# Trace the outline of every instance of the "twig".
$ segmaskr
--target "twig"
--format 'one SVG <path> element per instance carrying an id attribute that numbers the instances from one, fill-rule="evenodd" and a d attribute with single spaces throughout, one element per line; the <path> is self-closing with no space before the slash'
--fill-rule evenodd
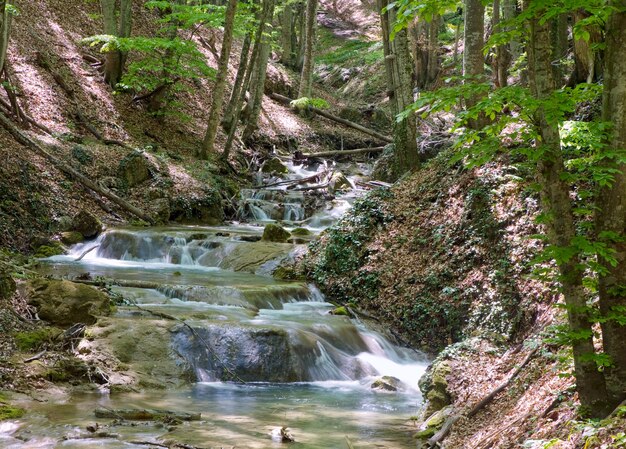
<path id="1" fill-rule="evenodd" d="M 23 360 L 23 363 L 30 363 L 30 362 L 38 360 L 44 356 L 47 352 L 47 350 L 44 350 L 39 353 L 29 358 Z"/>

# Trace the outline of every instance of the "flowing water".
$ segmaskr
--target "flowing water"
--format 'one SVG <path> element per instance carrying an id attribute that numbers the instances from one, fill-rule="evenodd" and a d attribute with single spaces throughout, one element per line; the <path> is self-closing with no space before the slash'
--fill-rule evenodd
<path id="1" fill-rule="evenodd" d="M 328 313 L 334 308 L 312 284 L 275 280 L 267 275 L 278 262 L 304 250 L 304 245 L 258 242 L 262 228 L 254 225 L 234 225 L 221 227 L 181 227 L 109 230 L 94 241 L 74 246 L 68 256 L 57 256 L 44 261 L 42 272 L 56 277 L 99 276 L 117 279 L 123 286 L 113 290 L 130 302 L 93 328 L 96 344 L 102 334 L 111 352 L 130 367 L 155 381 L 159 388 L 143 388 L 141 392 L 96 391 L 79 393 L 45 402 L 28 402 L 28 415 L 21 421 L 0 423 L 0 448 L 148 448 L 174 441 L 196 447 L 281 448 L 279 428 L 288 426 L 296 441 L 290 445 L 299 448 L 413 448 L 409 418 L 416 413 L 422 400 L 416 384 L 428 363 L 424 355 L 392 344 L 383 334 L 356 320 Z M 280 219 L 318 230 L 334 220 L 352 202 L 349 194 L 327 210 L 306 213 L 300 195 L 268 190 L 249 195 L 247 210 L 263 222 L 274 218 L 260 200 L 282 209 Z M 149 422 L 131 425 L 93 417 L 95 408 L 148 408 L 201 413 L 202 420 L 171 426 Z M 370 387 L 381 375 L 398 378 L 398 392 L 380 391 Z M 108 433 L 101 439 L 87 433 L 86 426 L 97 422 Z M 77 347 L 80 354 L 89 354 L 93 343 L 85 340 Z M 157 313 L 164 313 L 180 321 L 164 321 Z M 251 205 L 263 210 L 258 217 Z"/>

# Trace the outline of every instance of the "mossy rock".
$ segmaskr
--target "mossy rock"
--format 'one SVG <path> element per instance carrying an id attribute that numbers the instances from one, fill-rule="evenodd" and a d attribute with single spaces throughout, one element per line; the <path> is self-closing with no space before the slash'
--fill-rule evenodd
<path id="1" fill-rule="evenodd" d="M 73 217 L 72 224 L 72 230 L 77 232 L 81 234 L 84 238 L 88 239 L 96 237 L 101 232 L 103 228 L 102 224 L 98 218 L 93 214 L 85 210 L 81 210 L 80 212 Z"/>
<path id="2" fill-rule="evenodd" d="M 69 231 L 65 232 L 61 232 L 60 238 L 61 242 L 67 245 L 73 245 L 81 242 L 84 241 L 84 237 L 80 232 L 76 231 Z"/>
<path id="3" fill-rule="evenodd" d="M 400 380 L 394 377 L 390 376 L 383 376 L 377 379 L 371 384 L 371 388 L 376 390 L 387 391 L 396 391 L 399 389 L 401 382 Z"/>
<path id="4" fill-rule="evenodd" d="M 25 411 L 24 409 L 18 408 L 5 403 L 0 403 L 0 421 L 20 418 L 24 415 Z"/>
<path id="5" fill-rule="evenodd" d="M 138 152 L 130 152 L 120 163 L 118 167 L 118 175 L 125 183 L 129 187 L 133 187 L 144 182 L 152 177 L 152 170 L 155 169 L 145 156 Z"/>
<path id="6" fill-rule="evenodd" d="M 262 239 L 264 241 L 283 243 L 287 241 L 291 234 L 279 225 L 272 223 L 270 223 L 265 226 Z"/>
<path id="7" fill-rule="evenodd" d="M 43 245 L 37 248 L 35 253 L 35 257 L 40 258 L 45 258 L 54 256 L 64 254 L 66 250 L 60 242 L 50 242 L 49 244 Z"/>
<path id="8" fill-rule="evenodd" d="M 441 361 L 434 364 L 430 373 L 429 379 L 430 377 L 429 383 L 426 387 L 427 391 L 425 396 L 428 401 L 426 411 L 426 415 L 429 416 L 451 404 L 451 399 L 447 390 L 448 386 L 447 376 L 451 373 L 451 368 L 448 361 Z M 419 388 L 423 388 L 421 384 Z"/>
<path id="9" fill-rule="evenodd" d="M 275 173 L 284 174 L 288 173 L 288 168 L 277 158 L 272 158 L 267 160 L 266 160 L 260 170 L 264 173 Z"/>
<path id="10" fill-rule="evenodd" d="M 311 231 L 305 228 L 299 227 L 292 230 L 291 233 L 292 236 L 309 236 L 311 235 Z"/>
<path id="11" fill-rule="evenodd" d="M 341 306 L 339 307 L 337 307 L 331 311 L 332 316 L 333 315 L 344 316 L 349 316 L 349 314 L 346 308 L 347 307 Z"/>
<path id="12" fill-rule="evenodd" d="M 12 297 L 16 290 L 16 284 L 14 280 L 9 272 L 5 270 L 0 270 L 0 300 L 7 299 Z"/>
<path id="13" fill-rule="evenodd" d="M 51 327 L 43 327 L 30 331 L 19 332 L 14 335 L 15 344 L 20 351 L 34 351 L 40 349 L 44 343 L 50 343 L 62 332 L 60 329 Z"/>
<path id="14" fill-rule="evenodd" d="M 35 279 L 30 281 L 29 288 L 30 292 L 29 303 L 37 308 L 39 317 L 44 320 L 61 327 L 68 327 L 76 323 L 94 324 L 99 316 L 105 316 L 111 313 L 109 296 L 93 287 L 64 280 Z"/>

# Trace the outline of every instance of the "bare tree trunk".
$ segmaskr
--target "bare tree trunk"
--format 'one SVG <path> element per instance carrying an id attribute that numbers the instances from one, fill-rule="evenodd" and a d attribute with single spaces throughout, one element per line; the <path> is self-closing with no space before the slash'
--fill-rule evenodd
<path id="1" fill-rule="evenodd" d="M 595 45 L 601 42 L 602 38 L 600 29 L 596 26 L 588 26 L 584 28 L 589 34 L 589 40 L 579 39 L 574 39 L 574 52 L 575 68 L 573 77 L 569 84 L 574 85 L 580 83 L 589 83 L 593 82 L 601 71 L 601 63 L 596 61 L 598 55 L 594 49 Z M 574 13 L 574 20 L 576 24 L 590 15 L 582 10 L 579 10 Z"/>
<path id="2" fill-rule="evenodd" d="M 400 30 L 391 41 L 390 36 L 395 20 L 395 9 L 386 12 L 387 0 L 379 0 L 378 6 L 380 11 L 381 25 L 383 37 L 383 46 L 388 88 L 388 93 L 391 111 L 394 116 L 405 110 L 413 101 L 413 65 L 411 61 L 408 43 L 407 29 Z M 417 149 L 416 132 L 417 134 L 416 120 L 413 115 L 399 122 L 394 120 L 394 135 L 395 175 L 399 177 L 403 173 L 419 166 L 420 161 Z"/>
<path id="3" fill-rule="evenodd" d="M 464 41 L 463 66 L 463 75 L 467 78 L 466 83 L 484 82 L 484 63 L 483 48 L 485 44 L 484 39 L 484 20 L 485 8 L 481 0 L 465 0 Z M 484 127 L 487 122 L 484 114 L 480 114 L 478 118 L 469 121 L 469 126 L 474 129 L 480 129 Z M 466 98 L 466 104 L 468 108 L 473 107 L 481 98 Z"/>
<path id="4" fill-rule="evenodd" d="M 306 7 L 305 24 L 306 22 L 304 38 L 305 45 L 303 66 L 301 74 L 298 96 L 299 98 L 306 97 L 311 97 L 314 62 L 315 33 L 317 13 L 317 0 L 307 0 Z"/>
<path id="5" fill-rule="evenodd" d="M 228 67 L 233 37 L 234 22 L 237 5 L 237 0 L 229 0 L 226 11 L 222 44 L 216 79 L 212 93 L 212 102 L 205 136 L 200 153 L 200 159 L 208 159 L 208 153 L 214 151 L 214 147 L 220 115 L 223 109 L 224 93 L 228 76 Z"/>
<path id="6" fill-rule="evenodd" d="M 101 10 L 103 17 L 103 28 L 104 34 L 119 37 L 130 37 L 132 22 L 132 0 L 120 0 L 120 6 L 118 9 L 116 0 L 100 0 Z M 112 87 L 116 86 L 122 77 L 126 55 L 118 50 L 113 50 L 106 53 L 105 57 L 104 72 L 105 81 Z"/>
<path id="7" fill-rule="evenodd" d="M 242 46 L 237 73 L 229 101 L 226 108 L 222 122 L 222 127 L 228 133 L 234 125 L 236 128 L 236 123 L 233 123 L 235 107 L 238 103 L 241 108 L 239 100 L 248 66 L 251 42 L 251 38 L 250 34 L 246 34 Z"/>
<path id="8" fill-rule="evenodd" d="M 271 38 L 268 33 L 261 33 L 258 48 L 258 57 L 254 66 L 254 78 L 252 79 L 250 97 L 247 109 L 246 126 L 243 132 L 244 141 L 257 130 L 265 87 L 265 82 L 270 54 L 271 48 Z M 275 5 L 274 0 L 265 0 L 264 5 L 264 27 L 267 28 L 271 27 Z"/>
<path id="9" fill-rule="evenodd" d="M 553 65 L 557 87 L 563 86 L 565 79 L 565 72 L 564 67 L 561 61 L 565 59 L 567 55 L 569 43 L 568 42 L 568 14 L 561 14 L 554 19 L 553 28 L 554 26 Z"/>
<path id="10" fill-rule="evenodd" d="M 293 41 L 293 6 L 290 4 L 285 4 L 284 9 L 281 15 L 281 51 L 280 62 L 287 66 L 293 66 L 293 49 L 292 45 Z"/>
<path id="11" fill-rule="evenodd" d="M 599 277 L 601 311 L 606 321 L 602 323 L 603 348 L 611 358 L 613 365 L 605 370 L 610 407 L 614 408 L 626 399 L 626 351 L 623 346 L 626 341 L 626 325 L 622 324 L 626 309 L 626 234 L 624 226 L 626 222 L 626 165 L 622 164 L 618 166 L 619 172 L 614 175 L 615 179 L 612 187 L 603 189 L 598 202 L 596 225 L 598 235 L 607 231 L 619 236 L 619 241 L 610 242 L 610 246 L 615 252 L 617 266 L 604 263 L 607 273 Z M 612 133 L 607 143 L 611 149 L 617 152 L 626 150 L 626 59 L 623 52 L 626 47 L 626 0 L 613 0 L 610 5 L 616 8 L 607 23 L 604 81 L 603 120 L 612 124 Z"/>
<path id="12" fill-rule="evenodd" d="M 510 63 L 510 55 L 506 45 L 496 45 L 495 70 L 494 69 L 495 78 L 495 83 L 497 87 L 506 87 L 508 83 L 508 71 Z M 493 5 L 493 14 L 492 18 L 493 28 L 495 33 L 503 31 L 500 29 L 501 5 L 500 0 L 494 0 Z"/>
<path id="13" fill-rule="evenodd" d="M 565 260 L 557 261 L 562 289 L 571 329 L 577 336 L 572 343 L 577 388 L 581 403 L 593 417 L 604 417 L 608 412 L 606 386 L 604 376 L 599 370 L 593 357 L 595 353 L 591 318 L 586 303 L 586 298 L 582 283 L 583 273 L 578 255 Z M 538 109 L 535 119 L 541 138 L 541 154 L 538 164 L 539 181 L 541 186 L 541 198 L 543 210 L 551 219 L 548 225 L 549 243 L 557 248 L 570 248 L 576 234 L 568 184 L 563 179 L 565 169 L 561 150 L 558 123 L 548 120 L 542 108 Z M 549 21 L 542 24 L 538 18 L 531 18 L 530 23 L 530 39 L 528 47 L 528 54 L 530 83 L 533 94 L 538 100 L 545 100 L 553 94 L 555 87 L 552 65 L 552 52 Z M 526 0 L 529 5 L 532 0 Z"/>
<path id="14" fill-rule="evenodd" d="M 505 21 L 509 22 L 513 20 L 517 14 L 517 8 L 518 0 L 502 0 L 502 14 Z M 515 36 L 510 39 L 509 46 L 510 64 L 518 60 L 522 52 L 522 46 L 517 36 Z M 512 27 L 507 27 L 507 30 L 511 28 Z"/>
<path id="15" fill-rule="evenodd" d="M 4 69 L 5 65 L 10 34 L 12 16 L 6 6 L 7 4 L 6 0 L 2 0 L 0 3 L 0 74 Z"/>
<path id="16" fill-rule="evenodd" d="M 427 47 L 427 59 L 426 82 L 426 87 L 434 84 L 438 77 L 440 69 L 439 52 L 439 32 L 441 25 L 441 16 L 435 14 L 429 24 Z"/>

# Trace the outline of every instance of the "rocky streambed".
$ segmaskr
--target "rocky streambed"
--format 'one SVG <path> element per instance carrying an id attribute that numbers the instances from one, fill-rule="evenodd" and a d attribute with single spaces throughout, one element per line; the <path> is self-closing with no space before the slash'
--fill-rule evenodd
<path id="1" fill-rule="evenodd" d="M 363 322 L 337 312 L 314 286 L 302 281 L 282 281 L 269 276 L 279 263 L 307 249 L 305 243 L 350 205 L 353 191 L 335 199 L 335 207 L 310 211 L 291 193 L 278 189 L 244 192 L 244 209 L 264 225 L 277 219 L 264 211 L 281 210 L 284 235 L 277 236 L 253 224 L 234 224 L 218 227 L 176 227 L 108 230 L 95 240 L 74 245 L 69 254 L 43 259 L 40 273 L 48 277 L 31 284 L 41 318 L 65 329 L 80 321 L 86 325 L 68 340 L 76 357 L 85 367 L 91 382 L 33 397 L 13 392 L 11 400 L 27 409 L 25 417 L 0 423 L 0 446 L 17 449 L 32 448 L 222 447 L 255 448 L 278 447 L 291 439 L 301 448 L 396 448 L 413 446 L 409 418 L 416 414 L 421 398 L 416 384 L 428 364 L 425 355 L 397 346 Z M 111 309 L 92 286 L 114 280 L 109 290 L 118 304 Z M 63 309 L 70 297 L 89 297 L 73 316 Z M 120 410 L 161 410 L 141 420 L 127 418 Z M 107 417 L 94 414 L 97 408 L 111 411 Z M 196 416 L 193 420 L 180 419 L 186 412 Z M 305 178 L 307 173 L 296 173 L 292 179 Z M 75 283 L 54 279 L 70 278 Z"/>

